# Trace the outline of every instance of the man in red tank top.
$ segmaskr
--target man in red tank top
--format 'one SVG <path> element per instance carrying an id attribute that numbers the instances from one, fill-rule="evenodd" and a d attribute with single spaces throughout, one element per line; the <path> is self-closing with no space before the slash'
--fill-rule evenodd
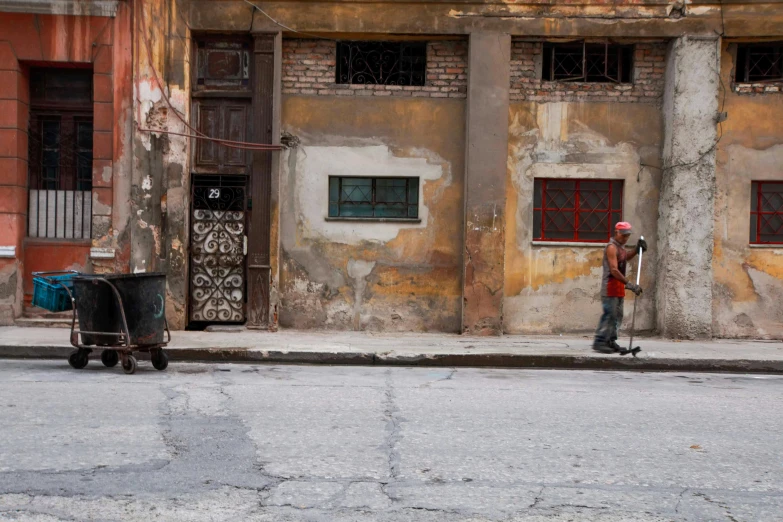
<path id="1" fill-rule="evenodd" d="M 642 288 L 625 278 L 627 262 L 634 258 L 638 252 L 647 250 L 646 242 L 641 238 L 634 250 L 627 250 L 625 246 L 631 236 L 632 228 L 628 222 L 618 222 L 615 227 L 614 235 L 604 249 L 601 295 L 603 312 L 595 336 L 593 349 L 602 353 L 611 353 L 620 351 L 621 347 L 617 344 L 617 333 L 622 323 L 625 290 L 629 289 L 638 296 L 642 293 Z"/>

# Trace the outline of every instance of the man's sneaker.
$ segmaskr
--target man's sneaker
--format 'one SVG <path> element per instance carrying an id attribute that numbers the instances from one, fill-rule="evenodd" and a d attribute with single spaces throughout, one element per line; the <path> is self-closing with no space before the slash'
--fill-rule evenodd
<path id="1" fill-rule="evenodd" d="M 619 346 L 615 340 L 611 340 L 608 344 L 609 347 L 613 349 L 614 352 L 619 352 L 623 350 L 623 349 L 620 345 Z"/>
<path id="2" fill-rule="evenodd" d="M 602 353 L 606 354 L 610 354 L 615 353 L 615 350 L 610 345 L 603 343 L 594 343 L 592 347 L 593 350 Z"/>

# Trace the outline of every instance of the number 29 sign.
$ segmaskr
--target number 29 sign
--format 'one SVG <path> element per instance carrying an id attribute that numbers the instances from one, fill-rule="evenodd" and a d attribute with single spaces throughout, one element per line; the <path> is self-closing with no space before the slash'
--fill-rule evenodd
<path id="1" fill-rule="evenodd" d="M 218 199 L 220 198 L 220 194 L 221 192 L 219 188 L 209 188 L 208 191 L 208 199 Z"/>

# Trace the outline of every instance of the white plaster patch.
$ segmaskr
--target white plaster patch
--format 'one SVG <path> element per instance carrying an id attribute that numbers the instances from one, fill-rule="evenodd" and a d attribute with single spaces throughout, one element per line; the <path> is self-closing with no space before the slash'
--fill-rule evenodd
<path id="1" fill-rule="evenodd" d="M 100 200 L 97 192 L 93 192 L 92 197 L 92 211 L 93 215 L 98 216 L 110 216 L 112 211 L 112 206 L 103 204 Z"/>
<path id="2" fill-rule="evenodd" d="M 143 81 L 139 83 L 138 92 L 138 97 L 142 103 L 149 103 L 151 104 L 159 102 L 162 98 L 162 93 L 155 82 L 150 80 L 151 81 Z"/>
<path id="3" fill-rule="evenodd" d="M 417 149 L 416 155 L 425 157 L 395 157 L 387 145 L 372 146 L 312 146 L 300 147 L 298 151 L 296 187 L 296 210 L 304 238 L 323 238 L 333 242 L 355 244 L 362 241 L 385 242 L 393 240 L 402 229 L 428 227 L 429 211 L 422 194 L 425 182 L 440 179 L 449 169 L 442 164 L 434 164 L 428 161 L 428 156 L 435 157 Z M 415 177 L 419 177 L 419 222 L 357 222 L 327 221 L 328 211 L 328 180 L 330 176 Z"/>
<path id="4" fill-rule="evenodd" d="M 148 175 L 143 179 L 142 184 L 142 189 L 146 190 L 148 191 L 152 189 L 152 180 L 150 176 Z"/>
<path id="5" fill-rule="evenodd" d="M 102 248 L 94 247 L 90 249 L 90 259 L 115 259 L 115 248 Z"/>
<path id="6" fill-rule="evenodd" d="M 354 289 L 355 293 L 354 304 L 354 330 L 361 330 L 361 315 L 364 292 L 367 284 L 366 277 L 369 276 L 375 266 L 375 261 L 356 260 L 352 259 L 348 261 L 347 270 L 350 277 L 355 280 Z"/>

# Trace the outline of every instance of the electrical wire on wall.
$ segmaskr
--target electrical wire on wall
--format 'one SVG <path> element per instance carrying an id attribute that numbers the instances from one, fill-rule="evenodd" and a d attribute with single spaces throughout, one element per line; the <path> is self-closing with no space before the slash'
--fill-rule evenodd
<path id="1" fill-rule="evenodd" d="M 261 13 L 273 23 L 278 26 L 287 31 L 297 34 L 310 37 L 310 38 L 324 40 L 338 42 L 339 40 L 334 39 L 310 33 L 299 31 L 285 25 L 278 21 L 267 13 L 260 7 L 256 4 L 248 0 L 242 0 L 253 8 L 254 8 L 253 13 L 257 11 Z"/>
<path id="2" fill-rule="evenodd" d="M 697 159 L 691 162 L 683 163 L 660 167 L 655 165 L 640 163 L 640 168 L 637 174 L 637 182 L 640 182 L 640 176 L 644 168 L 651 168 L 664 172 L 679 168 L 685 168 L 693 166 L 699 163 L 716 149 L 723 136 L 723 130 L 722 121 L 717 121 L 719 130 L 717 139 L 715 141 L 709 148 L 699 155 Z M 721 115 L 724 111 L 726 96 L 726 88 L 721 75 L 720 67 L 718 66 L 716 73 L 720 83 L 722 94 L 721 106 L 719 112 Z"/>
<path id="3" fill-rule="evenodd" d="M 175 115 L 191 133 L 182 133 L 159 129 L 153 129 L 142 127 L 140 123 L 140 113 L 137 117 L 137 129 L 142 132 L 166 134 L 213 142 L 231 148 L 244 150 L 265 151 L 276 151 L 283 150 L 283 146 L 279 145 L 227 140 L 208 136 L 189 124 L 184 116 L 174 107 L 166 93 L 166 90 L 153 63 L 153 56 L 146 21 L 144 0 L 138 0 L 140 11 L 139 15 L 140 25 L 140 30 L 147 55 L 147 64 L 153 75 L 154 80 L 166 104 Z M 139 90 L 138 79 L 137 80 L 137 94 Z"/>
<path id="4" fill-rule="evenodd" d="M 637 174 L 637 182 L 640 182 L 640 176 L 644 168 L 648 167 L 659 170 L 663 173 L 671 169 L 689 167 L 698 164 L 708 155 L 715 151 L 723 136 L 723 131 L 722 118 L 717 121 L 719 129 L 718 136 L 715 142 L 693 162 L 676 164 L 668 166 L 660 167 L 648 164 L 640 163 L 640 168 Z M 727 90 L 721 74 L 720 63 L 720 56 L 722 49 L 718 48 L 719 60 L 715 71 L 721 86 L 722 95 L 721 104 L 718 116 L 723 115 L 726 101 Z M 725 37 L 726 30 L 725 26 L 724 7 L 723 0 L 720 0 L 721 34 L 718 35 L 721 39 Z"/>

